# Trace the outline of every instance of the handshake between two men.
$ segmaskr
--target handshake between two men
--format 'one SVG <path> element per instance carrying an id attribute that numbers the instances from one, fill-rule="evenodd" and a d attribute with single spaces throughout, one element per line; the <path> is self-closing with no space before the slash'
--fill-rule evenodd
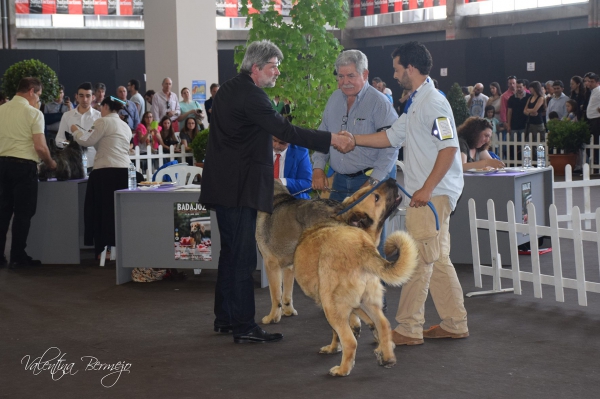
<path id="1" fill-rule="evenodd" d="M 331 145 L 338 151 L 345 154 L 353 150 L 356 146 L 356 141 L 354 136 L 348 131 L 343 130 L 332 135 Z"/>

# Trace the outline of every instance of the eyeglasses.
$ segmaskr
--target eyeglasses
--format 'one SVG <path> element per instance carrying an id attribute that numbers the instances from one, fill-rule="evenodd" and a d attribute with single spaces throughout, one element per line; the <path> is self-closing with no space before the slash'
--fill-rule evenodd
<path id="1" fill-rule="evenodd" d="M 342 121 L 341 130 L 347 130 L 347 125 L 348 117 L 347 115 L 342 117 Z"/>
<path id="2" fill-rule="evenodd" d="M 508 76 L 507 80 L 515 79 L 516 81 L 517 77 L 513 75 L 509 76 Z"/>

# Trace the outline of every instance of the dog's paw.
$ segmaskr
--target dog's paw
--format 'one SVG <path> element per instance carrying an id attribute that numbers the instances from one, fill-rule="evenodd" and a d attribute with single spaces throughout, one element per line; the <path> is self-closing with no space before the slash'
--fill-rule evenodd
<path id="1" fill-rule="evenodd" d="M 282 316 L 279 314 L 275 316 L 268 315 L 262 318 L 261 322 L 266 325 L 271 324 L 278 324 Z"/>
<path id="2" fill-rule="evenodd" d="M 328 345 L 321 348 L 320 347 L 319 353 L 324 354 L 335 354 L 340 352 L 341 350 L 340 345 L 334 345 L 336 346 L 330 345 Z"/>
<path id="3" fill-rule="evenodd" d="M 388 359 L 385 359 L 382 350 L 378 348 L 374 350 L 374 353 L 377 359 L 378 364 L 386 368 L 391 368 L 396 365 L 396 360 L 395 355 Z"/>
<path id="4" fill-rule="evenodd" d="M 298 312 L 292 307 L 286 308 L 284 305 L 283 312 L 283 316 L 289 317 L 298 315 Z"/>
<path id="5" fill-rule="evenodd" d="M 334 366 L 329 370 L 329 374 L 333 376 L 345 376 L 349 375 L 350 371 L 350 370 L 344 372 L 340 366 Z"/>

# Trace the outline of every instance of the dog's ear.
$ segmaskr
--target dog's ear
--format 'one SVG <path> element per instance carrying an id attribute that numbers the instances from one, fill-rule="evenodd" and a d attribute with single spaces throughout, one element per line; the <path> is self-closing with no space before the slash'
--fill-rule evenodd
<path id="1" fill-rule="evenodd" d="M 347 223 L 352 226 L 358 227 L 364 230 L 368 229 L 373 223 L 372 218 L 367 214 L 363 212 L 353 212 L 347 220 Z"/>

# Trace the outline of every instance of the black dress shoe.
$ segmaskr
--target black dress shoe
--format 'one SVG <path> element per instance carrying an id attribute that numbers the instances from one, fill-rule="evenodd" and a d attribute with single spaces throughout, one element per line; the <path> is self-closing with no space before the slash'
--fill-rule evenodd
<path id="1" fill-rule="evenodd" d="M 43 263 L 39 260 L 35 260 L 28 256 L 27 257 L 20 260 L 12 261 L 9 265 L 9 269 L 13 270 L 22 268 L 39 266 Z"/>
<path id="2" fill-rule="evenodd" d="M 257 326 L 245 334 L 234 335 L 234 343 L 266 343 L 275 342 L 279 341 L 283 339 L 283 335 L 279 333 L 270 334 L 263 330 L 258 326 Z"/>
<path id="3" fill-rule="evenodd" d="M 225 325 L 219 326 L 215 325 L 214 327 L 214 331 L 218 333 L 227 334 L 229 334 L 233 332 L 233 327 L 230 325 Z"/>

